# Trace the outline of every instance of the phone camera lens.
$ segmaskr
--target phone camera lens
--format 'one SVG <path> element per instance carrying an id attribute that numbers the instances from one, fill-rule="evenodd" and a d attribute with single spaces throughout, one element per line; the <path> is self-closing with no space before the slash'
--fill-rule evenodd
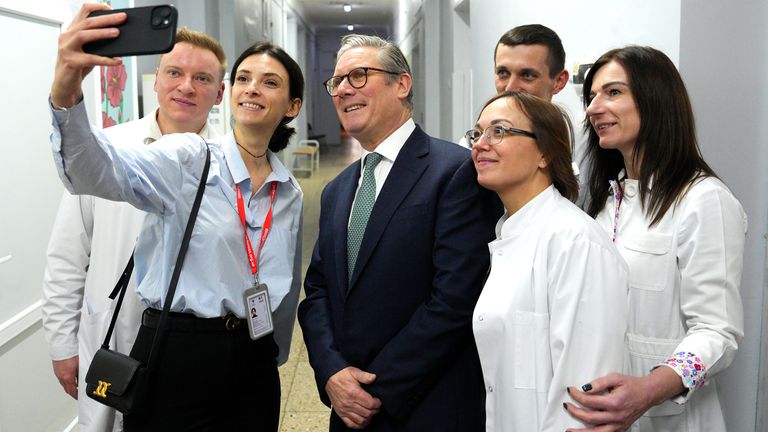
<path id="1" fill-rule="evenodd" d="M 157 7 L 152 11 L 151 24 L 153 28 L 164 28 L 170 25 L 171 21 L 172 9 L 168 7 Z"/>

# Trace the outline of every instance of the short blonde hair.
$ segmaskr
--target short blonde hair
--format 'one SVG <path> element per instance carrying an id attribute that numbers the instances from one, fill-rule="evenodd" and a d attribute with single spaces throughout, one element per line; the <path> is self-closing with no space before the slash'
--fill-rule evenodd
<path id="1" fill-rule="evenodd" d="M 186 27 L 182 27 L 177 31 L 175 43 L 179 43 L 183 42 L 204 49 L 211 51 L 215 55 L 219 62 L 220 70 L 220 79 L 223 79 L 227 66 L 226 56 L 222 46 L 216 39 L 205 33 L 192 30 Z"/>

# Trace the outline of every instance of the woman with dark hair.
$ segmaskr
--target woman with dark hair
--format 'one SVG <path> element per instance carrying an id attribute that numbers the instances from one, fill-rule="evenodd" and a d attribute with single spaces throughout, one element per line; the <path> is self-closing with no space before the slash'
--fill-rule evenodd
<path id="1" fill-rule="evenodd" d="M 594 430 L 685 431 L 725 431 L 725 427 L 714 377 L 731 363 L 743 333 L 743 312 L 739 291 L 747 219 L 739 202 L 702 158 L 697 144 L 693 113 L 685 86 L 672 61 L 664 53 L 649 47 L 631 46 L 603 53 L 588 73 L 583 87 L 589 137 L 587 150 L 591 168 L 589 183 L 591 200 L 586 209 L 608 233 L 627 263 L 630 271 L 629 318 L 627 341 L 628 360 L 623 375 L 617 373 L 592 380 L 579 391 L 571 389 L 572 397 L 588 410 L 570 404 L 568 410 L 578 419 L 599 427 Z"/>
<path id="2" fill-rule="evenodd" d="M 123 146 L 90 129 L 82 102 L 64 110 L 54 108 L 54 151 L 61 178 L 71 192 L 127 202 L 148 213 L 134 252 L 138 294 L 146 308 L 131 357 L 147 362 L 175 262 L 208 152 L 211 158 L 206 186 L 167 322 L 163 349 L 152 375 L 150 410 L 124 416 L 125 431 L 184 430 L 252 430 L 277 431 L 281 396 L 277 365 L 287 360 L 300 286 L 302 205 L 304 196 L 296 180 L 274 154 L 286 147 L 294 130 L 287 125 L 301 109 L 304 83 L 302 73 L 295 61 L 280 48 L 268 43 L 258 43 L 247 49 L 235 62 L 231 74 L 231 109 L 234 129 L 226 136 L 206 142 L 194 134 L 171 134 L 146 147 Z M 83 56 L 79 45 L 60 50 L 59 67 L 50 93 L 53 106 L 80 98 L 82 78 L 93 64 L 105 64 L 111 59 Z M 189 93 L 175 95 L 180 110 L 193 103 L 194 86 L 189 86 Z"/>
<path id="3" fill-rule="evenodd" d="M 486 431 L 562 431 L 569 427 L 583 427 L 562 408 L 567 398 L 566 387 L 622 366 L 626 316 L 627 270 L 620 256 L 595 221 L 573 204 L 578 194 L 578 185 L 572 170 L 568 128 L 562 111 L 547 101 L 524 93 L 503 92 L 487 102 L 474 129 L 467 132 L 480 185 L 498 194 L 506 210 L 496 227 L 497 239 L 489 244 L 491 255 L 491 270 L 473 314 L 473 328 L 486 386 Z"/>

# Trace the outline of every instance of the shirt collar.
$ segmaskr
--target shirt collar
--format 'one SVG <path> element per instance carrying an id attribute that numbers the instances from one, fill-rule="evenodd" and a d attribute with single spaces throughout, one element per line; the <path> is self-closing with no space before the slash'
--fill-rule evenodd
<path id="1" fill-rule="evenodd" d="M 163 135 L 158 123 L 157 118 L 159 108 L 155 108 L 150 115 L 144 117 L 148 122 L 147 134 L 143 140 L 144 144 L 149 144 L 160 139 Z M 212 138 L 216 135 L 206 122 L 203 127 L 197 134 L 206 140 Z"/>
<path id="2" fill-rule="evenodd" d="M 528 226 L 542 219 L 539 215 L 547 211 L 545 208 L 547 203 L 554 202 L 556 196 L 559 194 L 553 184 L 548 187 L 527 203 L 514 214 L 510 215 L 505 211 L 504 215 L 497 225 L 496 230 L 497 238 L 504 239 L 515 237 L 527 229 Z"/>
<path id="3" fill-rule="evenodd" d="M 231 130 L 221 141 L 226 160 L 235 183 L 239 184 L 245 181 L 250 181 L 250 176 L 240 154 L 233 132 Z M 271 150 L 267 150 L 267 157 L 271 167 L 272 171 L 265 180 L 264 184 L 274 181 L 282 183 L 289 182 L 294 183 L 292 176 L 288 170 L 279 159 Z"/>
<path id="4" fill-rule="evenodd" d="M 624 168 L 618 173 L 617 177 L 622 184 L 622 193 L 629 197 L 633 197 L 638 193 L 640 186 L 639 180 L 626 178 L 626 172 Z M 617 192 L 618 184 L 617 180 L 609 180 L 609 192 L 612 196 L 616 196 Z M 648 180 L 647 189 L 650 191 L 653 185 L 653 176 Z"/>
<path id="5" fill-rule="evenodd" d="M 416 128 L 415 124 L 412 118 L 410 118 L 391 134 L 376 147 L 375 152 L 378 153 L 391 163 L 394 163 L 397 156 L 407 140 Z M 361 165 L 365 158 L 365 157 L 369 152 L 363 149 L 361 160 Z"/>
<path id="6" fill-rule="evenodd" d="M 159 125 L 157 121 L 157 117 L 159 108 L 155 108 L 149 116 L 145 116 L 148 122 L 147 134 L 143 140 L 144 144 L 150 144 L 157 140 L 159 140 L 163 135 L 160 129 Z"/>

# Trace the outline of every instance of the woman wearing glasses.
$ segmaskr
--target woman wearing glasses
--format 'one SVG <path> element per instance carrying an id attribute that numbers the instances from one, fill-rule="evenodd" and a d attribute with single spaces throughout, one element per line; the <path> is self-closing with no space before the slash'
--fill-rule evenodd
<path id="1" fill-rule="evenodd" d="M 739 291 L 747 219 L 739 202 L 702 158 L 697 144 L 693 114 L 686 88 L 675 66 L 664 53 L 649 47 L 630 46 L 604 53 L 593 66 L 584 82 L 584 98 L 589 125 L 588 152 L 591 168 L 589 182 L 591 201 L 586 208 L 610 236 L 629 266 L 629 324 L 627 338 L 628 363 L 623 375 L 615 374 L 585 382 L 585 393 L 572 388 L 573 398 L 590 411 L 569 405 L 573 415 L 604 430 L 663 431 L 726 431 L 714 377 L 731 363 L 743 333 L 743 313 Z"/>
<path id="2" fill-rule="evenodd" d="M 489 244 L 491 255 L 491 270 L 473 314 L 473 328 L 486 386 L 486 431 L 563 431 L 570 427 L 584 427 L 562 408 L 568 399 L 565 387 L 584 382 L 584 378 L 614 370 L 622 365 L 626 322 L 627 269 L 621 258 L 598 224 L 572 203 L 578 196 L 578 184 L 572 170 L 568 127 L 560 110 L 542 99 L 522 93 L 503 92 L 491 99 L 484 107 L 475 128 L 467 133 L 480 185 L 497 192 L 506 210 L 496 227 L 497 239 Z"/>

